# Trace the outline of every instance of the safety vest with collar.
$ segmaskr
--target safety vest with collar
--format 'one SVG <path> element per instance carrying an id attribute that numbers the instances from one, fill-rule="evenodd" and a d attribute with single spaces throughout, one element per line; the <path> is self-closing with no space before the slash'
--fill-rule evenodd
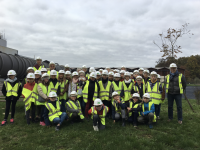
<path id="1" fill-rule="evenodd" d="M 133 87 L 135 92 L 138 93 L 139 93 L 139 89 L 137 85 L 135 84 Z M 146 87 L 144 83 L 143 85 L 143 95 L 145 92 Z"/>
<path id="2" fill-rule="evenodd" d="M 68 106 L 72 109 L 79 110 L 78 116 L 79 115 L 81 119 L 85 119 L 84 118 L 83 114 L 81 110 L 81 106 L 78 100 L 77 99 L 78 107 L 73 101 L 69 100 L 67 103 Z M 69 113 L 70 118 L 71 117 L 73 113 Z"/>
<path id="3" fill-rule="evenodd" d="M 181 80 L 182 76 L 181 72 L 178 77 L 179 86 L 180 90 L 180 94 L 183 94 L 183 88 Z M 166 78 L 167 79 L 166 86 L 166 93 L 168 93 L 169 86 L 169 82 L 170 76 L 169 73 Z"/>
<path id="4" fill-rule="evenodd" d="M 88 101 L 88 94 L 89 82 L 90 84 L 89 80 L 87 80 L 85 85 L 83 91 L 82 90 L 83 98 L 84 102 L 87 103 Z M 95 81 L 95 86 L 93 98 L 93 102 L 97 97 L 98 93 L 98 89 L 97 84 Z"/>
<path id="5" fill-rule="evenodd" d="M 149 106 L 148 104 L 149 108 L 149 112 L 151 109 L 151 107 L 153 103 L 152 101 L 149 101 Z M 154 117 L 153 122 L 156 122 L 156 116 L 154 111 Z M 144 102 L 142 105 L 142 111 L 145 112 L 144 106 Z M 138 115 L 141 116 L 141 115 L 142 114 Z"/>
<path id="6" fill-rule="evenodd" d="M 56 78 L 58 79 L 58 75 L 59 77 L 58 72 L 57 70 L 57 74 Z M 47 71 L 47 75 L 48 73 L 50 77 L 50 71 Z"/>
<path id="7" fill-rule="evenodd" d="M 133 86 L 133 82 L 130 83 L 128 88 L 123 80 L 122 84 L 123 82 L 124 94 L 124 99 L 125 103 L 126 101 L 130 101 L 128 100 L 132 97 L 131 93 Z"/>
<path id="8" fill-rule="evenodd" d="M 86 74 L 86 77 L 89 81 L 90 75 L 90 74 Z"/>
<path id="9" fill-rule="evenodd" d="M 61 83 L 60 81 L 60 93 L 62 93 L 64 91 L 65 87 L 68 82 L 68 80 L 64 81 Z M 66 100 L 67 98 L 67 93 L 65 93 L 67 92 L 63 93 L 63 96 L 59 96 L 59 100 L 63 100 L 62 99 Z"/>
<path id="10" fill-rule="evenodd" d="M 144 78 L 143 79 L 143 84 L 146 84 Z M 150 77 L 147 81 L 147 82 L 151 80 Z"/>
<path id="11" fill-rule="evenodd" d="M 120 105 L 118 109 L 117 104 L 117 103 L 119 103 L 114 100 L 112 103 L 112 104 L 115 108 L 115 112 L 119 113 L 120 115 L 121 113 L 121 109 Z M 122 99 L 121 102 L 123 105 L 125 103 Z"/>
<path id="12" fill-rule="evenodd" d="M 49 112 L 48 116 L 50 121 L 51 121 L 52 123 L 55 118 L 59 118 L 61 116 L 62 112 L 60 111 L 61 107 L 60 105 L 60 101 L 57 100 L 56 103 L 56 107 L 58 108 L 55 108 L 52 104 L 47 102 L 45 105 L 46 107 L 49 111 Z"/>
<path id="13" fill-rule="evenodd" d="M 34 71 L 38 70 L 42 70 L 40 69 L 45 68 L 44 65 L 42 65 L 37 69 L 34 67 L 33 66 Z"/>
<path id="14" fill-rule="evenodd" d="M 50 84 L 47 88 L 44 84 L 40 83 L 37 85 L 40 86 L 42 88 L 42 92 L 48 97 L 49 94 L 51 90 Z M 37 105 L 45 105 L 45 102 L 41 102 L 37 101 L 36 104 Z"/>
<path id="15" fill-rule="evenodd" d="M 100 117 L 102 125 L 105 125 L 105 118 L 108 111 L 108 110 L 107 106 L 102 106 L 104 107 L 103 112 L 103 114 L 102 115 L 98 115 L 97 111 L 95 108 L 95 106 L 91 107 L 92 112 L 91 110 L 92 119 L 94 115 L 97 115 Z"/>
<path id="16" fill-rule="evenodd" d="M 99 96 L 101 100 L 109 100 L 109 96 L 110 90 L 111 85 L 112 85 L 110 81 L 107 82 L 106 90 L 104 87 L 102 81 L 99 81 L 99 83 L 100 91 Z"/>
<path id="17" fill-rule="evenodd" d="M 17 97 L 18 95 L 18 93 L 17 93 L 19 89 L 19 85 L 20 87 L 21 83 L 16 83 L 14 87 L 12 87 L 12 86 L 9 82 L 5 81 L 4 82 L 6 88 L 7 94 L 6 92 L 6 97 L 13 96 Z"/>
<path id="18" fill-rule="evenodd" d="M 22 93 L 23 97 L 24 95 L 24 100 L 23 100 L 25 104 L 26 111 L 30 109 L 31 105 L 31 102 L 35 103 L 36 102 L 38 98 L 37 89 L 37 84 L 35 84 L 33 90 L 32 91 L 24 87 Z"/>
<path id="19" fill-rule="evenodd" d="M 150 97 L 153 103 L 157 105 L 159 105 L 161 101 L 161 97 L 162 95 L 159 90 L 160 82 L 156 82 L 152 89 L 151 90 L 150 83 L 151 82 L 147 82 L 147 89 L 148 90 L 145 92 L 150 94 Z"/>
<path id="20" fill-rule="evenodd" d="M 121 81 L 119 81 L 119 86 L 117 86 L 117 85 L 113 80 L 112 85 L 113 91 L 119 92 L 118 93 L 120 96 L 122 89 L 123 85 Z M 113 97 L 112 99 L 112 103 L 114 101 Z M 123 100 L 123 97 L 120 98 Z"/>
<path id="21" fill-rule="evenodd" d="M 133 106 L 133 101 L 130 100 L 129 103 L 129 108 L 136 108 L 140 105 L 142 104 L 140 103 L 138 103 Z M 132 112 L 129 112 L 129 117 L 132 116 Z M 134 112 L 134 111 L 133 110 L 133 112 Z"/>

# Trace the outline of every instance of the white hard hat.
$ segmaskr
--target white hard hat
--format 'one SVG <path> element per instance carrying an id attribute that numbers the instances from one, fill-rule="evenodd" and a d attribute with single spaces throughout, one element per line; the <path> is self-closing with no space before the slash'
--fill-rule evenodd
<path id="1" fill-rule="evenodd" d="M 125 70 L 121 70 L 120 73 L 121 75 L 121 73 L 125 73 Z"/>
<path id="2" fill-rule="evenodd" d="M 35 58 L 37 59 L 35 60 L 41 60 L 43 59 L 39 56 Z"/>
<path id="3" fill-rule="evenodd" d="M 130 75 L 134 75 L 132 74 L 134 73 L 130 72 L 129 71 Z"/>
<path id="4" fill-rule="evenodd" d="M 49 63 L 49 67 L 51 64 L 55 64 L 54 65 L 56 64 L 52 61 Z"/>
<path id="5" fill-rule="evenodd" d="M 16 75 L 16 72 L 13 70 L 9 70 L 7 74 L 8 76 L 11 75 Z"/>
<path id="6" fill-rule="evenodd" d="M 59 72 L 57 73 L 61 74 L 65 74 L 65 71 L 63 70 L 59 70 Z"/>
<path id="7" fill-rule="evenodd" d="M 114 72 L 110 71 L 112 72 L 109 72 L 109 76 L 110 75 L 114 76 Z"/>
<path id="8" fill-rule="evenodd" d="M 108 71 L 107 70 L 103 70 L 102 75 L 108 75 Z"/>
<path id="9" fill-rule="evenodd" d="M 143 74 L 145 73 L 148 73 L 149 75 L 149 70 L 145 70 L 144 69 Z"/>
<path id="10" fill-rule="evenodd" d="M 33 67 L 29 67 L 28 66 L 27 71 L 29 70 L 33 70 L 34 71 Z"/>
<path id="11" fill-rule="evenodd" d="M 35 77 L 34 73 L 28 73 L 27 77 L 25 78 L 30 78 L 35 79 Z"/>
<path id="12" fill-rule="evenodd" d="M 78 72 L 74 71 L 72 74 L 72 77 L 76 75 L 78 76 L 79 75 Z"/>
<path id="13" fill-rule="evenodd" d="M 94 67 L 90 67 L 89 72 L 92 73 L 90 72 L 95 72 L 95 68 Z"/>
<path id="14" fill-rule="evenodd" d="M 53 91 L 49 93 L 48 97 L 57 97 L 57 96 L 56 92 L 53 92 Z"/>
<path id="15" fill-rule="evenodd" d="M 123 68 L 125 68 L 125 66 L 120 67 Z"/>
<path id="16" fill-rule="evenodd" d="M 90 75 L 90 77 L 92 77 L 96 78 L 96 73 L 95 72 L 91 72 Z"/>
<path id="17" fill-rule="evenodd" d="M 115 72 L 114 77 L 116 77 L 120 78 L 120 74 L 118 73 L 116 73 Z"/>
<path id="18" fill-rule="evenodd" d="M 77 96 L 77 92 L 76 91 L 72 91 L 70 94 L 70 96 Z"/>
<path id="19" fill-rule="evenodd" d="M 117 69 L 115 69 L 117 73 L 119 73 L 121 72 Z"/>
<path id="20" fill-rule="evenodd" d="M 71 75 L 71 72 L 70 71 L 66 71 L 65 74 L 66 75 Z"/>
<path id="21" fill-rule="evenodd" d="M 86 65 L 83 65 L 82 68 L 87 68 Z"/>
<path id="22" fill-rule="evenodd" d="M 144 71 L 144 69 L 143 68 L 139 68 L 139 72 L 140 70 Z"/>
<path id="23" fill-rule="evenodd" d="M 134 70 L 133 74 L 139 74 L 139 71 L 138 70 Z"/>
<path id="24" fill-rule="evenodd" d="M 137 75 L 136 80 L 141 79 L 141 80 L 144 79 L 140 76 L 138 76 Z"/>
<path id="25" fill-rule="evenodd" d="M 175 63 L 171 63 L 169 67 L 170 68 L 175 67 L 173 68 L 177 68 L 177 65 Z"/>
<path id="26" fill-rule="evenodd" d="M 110 69 L 110 67 L 106 67 L 105 69 Z"/>
<path id="27" fill-rule="evenodd" d="M 66 63 L 65 68 L 70 68 L 68 64 L 67 65 Z"/>
<path id="28" fill-rule="evenodd" d="M 97 98 L 96 100 L 95 98 L 94 105 L 95 106 L 102 105 L 103 104 L 101 100 L 102 99 Z"/>
<path id="29" fill-rule="evenodd" d="M 55 70 L 51 70 L 50 73 L 50 75 L 57 75 L 57 71 Z"/>
<path id="30" fill-rule="evenodd" d="M 103 71 L 103 69 L 99 69 L 99 71 Z"/>
<path id="31" fill-rule="evenodd" d="M 119 95 L 119 93 L 115 91 L 112 93 L 112 97 Z"/>
<path id="32" fill-rule="evenodd" d="M 138 97 L 139 99 L 140 95 L 137 93 L 135 93 L 131 96 L 134 97 Z"/>
<path id="33" fill-rule="evenodd" d="M 158 74 L 157 73 L 157 78 L 161 79 L 160 78 L 162 77 Z"/>
<path id="34" fill-rule="evenodd" d="M 146 98 L 150 99 L 150 94 L 149 93 L 145 93 L 143 96 L 143 98 Z"/>
<path id="35" fill-rule="evenodd" d="M 44 73 L 42 76 L 42 78 L 47 77 L 49 77 L 49 74 L 48 73 Z"/>
<path id="36" fill-rule="evenodd" d="M 129 72 L 125 72 L 124 76 L 129 76 L 130 78 L 130 73 Z"/>
<path id="37" fill-rule="evenodd" d="M 156 75 L 157 77 L 157 73 L 154 71 L 152 71 L 150 75 Z"/>
<path id="38" fill-rule="evenodd" d="M 35 74 L 40 75 L 41 75 L 41 71 L 40 70 L 36 70 L 34 74 L 37 75 Z"/>
<path id="39" fill-rule="evenodd" d="M 96 75 L 100 75 L 102 74 L 98 71 L 96 71 Z"/>
<path id="40" fill-rule="evenodd" d="M 41 68 L 41 72 L 45 72 L 43 71 L 47 72 L 47 69 L 45 68 Z"/>
<path id="41" fill-rule="evenodd" d="M 81 73 L 85 74 L 85 73 L 82 69 L 81 71 L 80 69 L 79 74 Z"/>

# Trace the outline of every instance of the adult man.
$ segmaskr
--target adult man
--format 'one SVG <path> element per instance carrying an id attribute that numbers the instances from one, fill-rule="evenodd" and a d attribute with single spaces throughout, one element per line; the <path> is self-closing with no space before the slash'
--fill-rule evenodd
<path id="1" fill-rule="evenodd" d="M 33 71 L 40 70 L 45 67 L 44 66 L 43 64 L 42 66 L 42 60 L 40 56 L 39 55 L 36 59 L 36 65 L 34 65 L 33 69 L 35 70 Z"/>

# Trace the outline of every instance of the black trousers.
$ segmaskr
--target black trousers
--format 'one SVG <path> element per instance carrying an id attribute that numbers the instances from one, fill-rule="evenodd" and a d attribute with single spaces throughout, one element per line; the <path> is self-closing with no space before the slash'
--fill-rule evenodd
<path id="1" fill-rule="evenodd" d="M 5 115 L 4 120 L 7 120 L 9 113 L 10 109 L 10 105 L 11 107 L 11 118 L 14 118 L 15 112 L 15 108 L 17 101 L 18 100 L 6 100 L 6 104 Z M 11 104 L 11 102 L 12 103 L 12 107 Z"/>
<path id="2" fill-rule="evenodd" d="M 100 117 L 97 115 L 93 115 L 93 126 L 97 126 L 98 124 L 98 127 L 100 130 L 105 129 L 105 125 L 102 124 L 101 121 Z"/>
<path id="3" fill-rule="evenodd" d="M 32 101 L 31 103 L 31 108 L 30 109 L 26 111 L 26 114 L 27 124 L 30 124 L 30 113 L 31 111 L 31 116 L 32 122 L 35 118 L 35 108 L 36 108 L 34 103 Z"/>
<path id="4" fill-rule="evenodd" d="M 111 101 L 105 100 L 102 101 L 105 106 L 109 107 L 109 111 L 106 116 L 108 117 L 109 115 L 110 117 L 112 112 L 111 107 Z"/>

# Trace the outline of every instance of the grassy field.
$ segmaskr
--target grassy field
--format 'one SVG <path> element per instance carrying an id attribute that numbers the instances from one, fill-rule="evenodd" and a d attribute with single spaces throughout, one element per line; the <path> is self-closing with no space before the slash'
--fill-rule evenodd
<path id="1" fill-rule="evenodd" d="M 198 86 L 199 88 L 200 84 L 187 84 L 187 86 Z"/>
<path id="2" fill-rule="evenodd" d="M 70 122 L 65 121 L 61 128 L 59 132 L 55 132 L 55 127 L 53 126 L 49 128 L 45 127 L 39 126 L 39 123 L 35 123 L 28 126 L 24 117 L 24 107 L 23 102 L 17 102 L 15 121 L 13 125 L 9 123 L 6 126 L 0 127 L 0 149 L 10 150 L 11 149 L 17 150 L 36 149 L 48 150 L 52 149 L 83 150 L 100 150 L 104 149 L 105 150 L 109 149 L 116 150 L 126 150 L 130 149 L 141 150 L 150 150 L 159 149 L 157 150 L 166 149 L 172 150 L 183 149 L 200 149 L 200 126 L 200 106 L 196 105 L 196 100 L 189 100 L 197 113 L 193 113 L 184 99 L 183 101 L 183 124 L 179 125 L 177 122 L 177 118 L 176 109 L 174 111 L 174 120 L 171 122 L 167 122 L 167 101 L 162 105 L 160 119 L 153 127 L 153 129 L 149 129 L 147 125 L 140 125 L 136 130 L 132 125 L 127 123 L 125 128 L 121 127 L 121 123 L 119 122 L 114 124 L 111 120 L 106 120 L 106 130 L 98 132 L 94 132 L 92 126 L 92 120 L 88 122 L 80 123 L 70 124 Z M 5 116 L 1 114 L 5 112 L 4 111 L 5 102 L 0 102 L 0 108 L 1 120 Z"/>

